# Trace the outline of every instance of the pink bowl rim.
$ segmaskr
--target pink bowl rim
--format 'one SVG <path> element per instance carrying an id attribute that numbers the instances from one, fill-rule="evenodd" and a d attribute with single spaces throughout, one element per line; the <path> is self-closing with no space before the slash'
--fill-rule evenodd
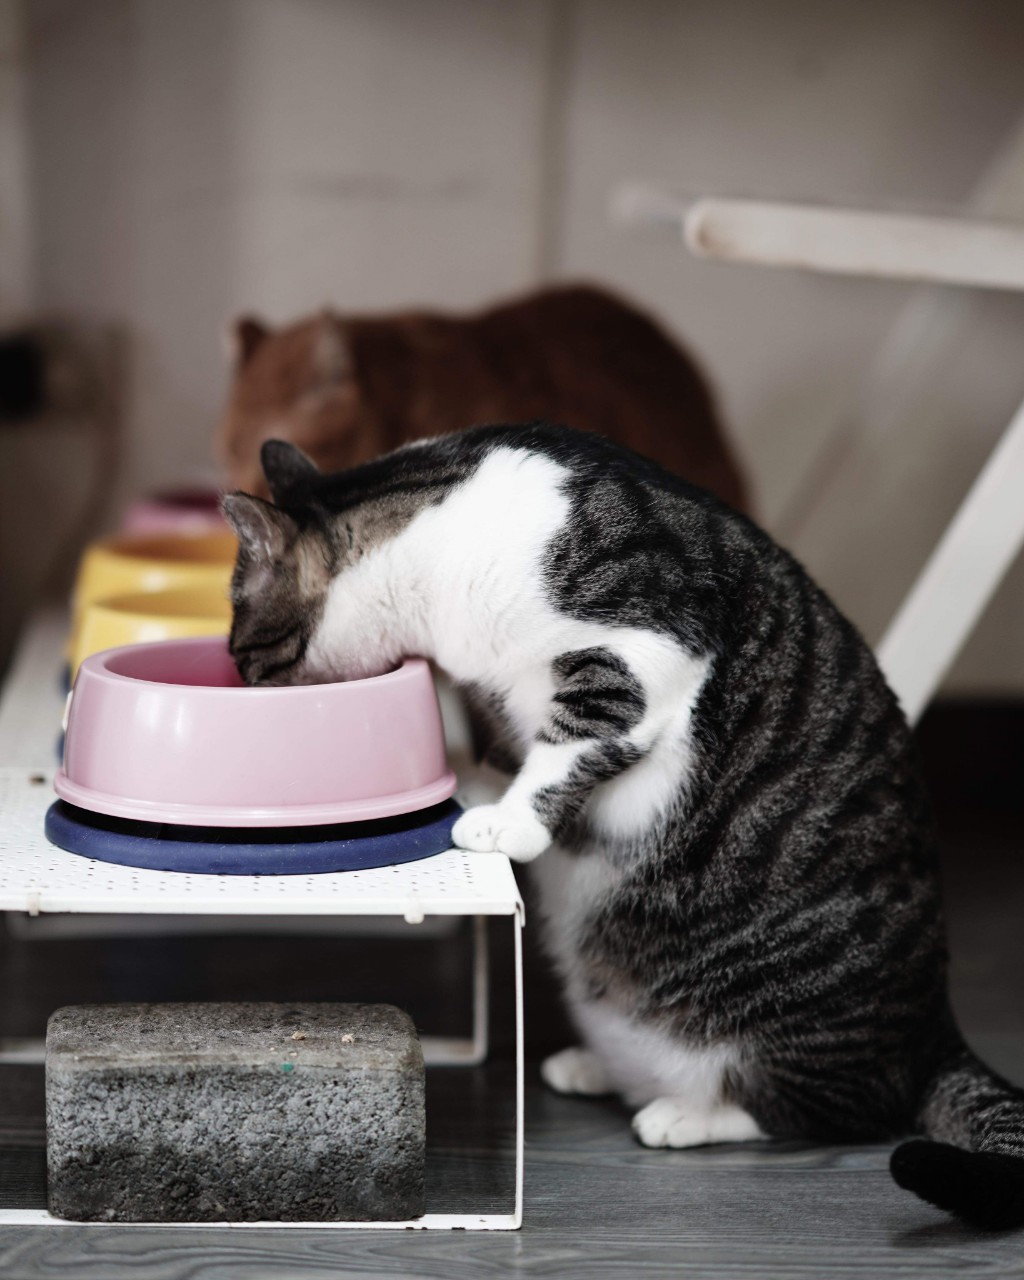
<path id="1" fill-rule="evenodd" d="M 181 637 L 122 645 L 92 653 L 80 664 L 79 673 L 86 668 L 91 676 L 105 682 L 193 691 L 192 696 L 252 696 L 284 695 L 292 697 L 304 693 L 308 696 L 327 689 L 340 689 L 372 682 L 393 681 L 404 678 L 430 665 L 423 658 L 416 656 L 404 657 L 397 667 L 377 675 L 350 680 L 326 681 L 313 684 L 279 686 L 190 685 L 172 681 L 163 681 L 127 675 L 110 670 L 108 663 L 122 654 L 165 646 L 227 649 L 227 637 L 218 635 Z"/>
<path id="2" fill-rule="evenodd" d="M 249 827 L 323 826 L 379 819 L 411 813 L 428 808 L 450 798 L 458 785 L 455 774 L 450 770 L 435 782 L 417 789 L 360 800 L 321 805 L 260 807 L 244 806 L 215 807 L 133 800 L 85 787 L 71 781 L 62 768 L 54 778 L 54 789 L 60 798 L 77 807 L 119 818 L 181 826 Z"/>

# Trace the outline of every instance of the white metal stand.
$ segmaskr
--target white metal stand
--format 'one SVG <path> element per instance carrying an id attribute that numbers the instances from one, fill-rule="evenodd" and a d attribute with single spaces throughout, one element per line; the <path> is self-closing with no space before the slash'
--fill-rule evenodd
<path id="1" fill-rule="evenodd" d="M 168 915 L 273 919 L 278 917 L 395 919 L 415 926 L 438 917 L 473 917 L 472 1031 L 468 1038 L 423 1036 L 424 1057 L 430 1066 L 480 1064 L 487 1057 L 489 1001 L 487 957 L 487 918 L 494 915 L 512 919 L 515 983 L 515 1200 L 509 1213 L 431 1213 L 407 1222 L 201 1224 L 205 1227 L 513 1230 L 522 1223 L 524 1100 L 522 936 L 524 908 L 508 859 L 502 854 L 477 854 L 454 850 L 418 862 L 358 872 L 271 877 L 193 875 L 133 869 L 86 859 L 54 847 L 43 835 L 43 817 L 53 798 L 54 746 L 59 724 L 58 664 L 54 661 L 53 639 L 64 630 L 62 620 L 56 617 L 38 622 L 34 641 L 23 646 L 0 704 L 0 911 L 23 912 L 34 918 L 49 913 Z M 42 1210 L 7 1209 L 0 1206 L 0 1225 L 67 1225 Z M 0 1062 L 39 1062 L 43 1042 L 19 1041 L 0 1046 Z"/>
<path id="2" fill-rule="evenodd" d="M 740 199 L 708 198 L 688 201 L 656 187 L 636 184 L 621 188 L 613 198 L 612 214 L 627 224 L 678 225 L 689 249 L 698 256 L 754 264 L 999 289 L 1024 290 L 1024 226 L 976 219 L 937 218 Z M 1024 405 L 1020 406 L 880 641 L 877 658 L 911 723 L 917 722 L 1024 543 Z"/>

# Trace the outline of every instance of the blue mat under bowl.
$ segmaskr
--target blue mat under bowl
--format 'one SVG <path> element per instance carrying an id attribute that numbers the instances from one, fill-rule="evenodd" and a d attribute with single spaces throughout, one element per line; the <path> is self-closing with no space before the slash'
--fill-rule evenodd
<path id="1" fill-rule="evenodd" d="M 452 799 L 415 813 L 378 820 L 334 825 L 281 828 L 208 828 L 127 820 L 94 813 L 58 800 L 47 810 L 44 832 L 53 845 L 91 859 L 140 868 L 194 874 L 237 875 L 292 875 L 371 869 L 424 859 L 452 848 L 451 830 L 463 810 Z"/>

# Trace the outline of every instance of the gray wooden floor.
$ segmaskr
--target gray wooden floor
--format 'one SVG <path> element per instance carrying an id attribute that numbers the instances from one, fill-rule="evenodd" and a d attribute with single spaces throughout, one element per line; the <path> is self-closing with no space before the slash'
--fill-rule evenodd
<path id="1" fill-rule="evenodd" d="M 533 1067 L 528 1102 L 525 1226 L 515 1234 L 226 1231 L 114 1227 L 0 1229 L 0 1278 L 65 1277 L 79 1280 L 250 1280 L 310 1276 L 480 1277 L 513 1274 L 553 1277 L 625 1277 L 635 1280 L 672 1275 L 751 1278 L 1024 1276 L 1024 1233 L 988 1237 L 963 1228 L 897 1189 L 888 1178 L 886 1148 L 747 1147 L 668 1153 L 643 1151 L 631 1140 L 625 1112 L 613 1103 L 559 1099 L 541 1090 Z M 353 998 L 387 998 L 386 966 L 368 954 L 368 945 L 325 941 L 181 940 L 28 942 L 0 938 L 0 1025 L 6 1035 L 38 1033 L 50 1008 L 83 999 L 135 999 L 142 989 L 158 998 Z M 954 1001 L 968 1037 L 993 1066 L 1024 1082 L 1024 825 L 1018 812 L 999 819 L 968 812 L 944 818 L 947 896 L 954 961 Z M 497 1062 L 483 1072 L 430 1073 L 430 1192 L 498 1207 L 509 1192 L 508 1107 L 490 1108 L 488 1098 L 508 1095 L 508 1025 L 498 1001 Z M 0 1198 L 34 1205 L 42 1196 L 42 1094 L 38 1068 L 0 1070 Z M 440 949 L 432 966 L 428 946 L 400 976 L 421 975 L 426 989 L 410 994 L 418 1020 L 455 1024 L 466 988 L 452 943 L 433 943 Z M 549 979 L 534 955 L 528 971 L 529 1047 L 534 1059 L 566 1038 Z M 503 945 L 495 950 L 496 987 L 508 991 Z"/>
<path id="2" fill-rule="evenodd" d="M 633 1144 L 618 1109 L 598 1103 L 557 1099 L 535 1088 L 529 1098 L 526 1222 L 522 1232 L 506 1234 L 241 1230 L 229 1233 L 200 1229 L 99 1227 L 0 1230 L 0 1274 L 7 1280 L 34 1277 L 159 1280 L 267 1280 L 271 1277 L 326 1276 L 478 1277 L 511 1273 L 550 1277 L 655 1277 L 681 1273 L 719 1277 L 837 1277 L 1024 1276 L 1024 1239 L 1016 1234 L 992 1239 L 962 1228 L 895 1189 L 886 1171 L 887 1148 L 720 1148 L 684 1153 L 647 1153 Z"/>

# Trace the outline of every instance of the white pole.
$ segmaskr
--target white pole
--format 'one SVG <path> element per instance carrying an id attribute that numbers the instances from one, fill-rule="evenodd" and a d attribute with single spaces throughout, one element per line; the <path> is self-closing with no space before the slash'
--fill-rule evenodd
<path id="1" fill-rule="evenodd" d="M 704 198 L 689 205 L 683 224 L 686 244 L 697 257 L 892 279 L 912 280 L 1024 291 L 1024 226 L 1011 223 L 893 214 L 744 199 Z"/>
<path id="2" fill-rule="evenodd" d="M 918 719 L 1024 543 L 1024 408 L 1021 404 L 882 639 L 878 649 L 878 660 L 912 724 Z"/>

